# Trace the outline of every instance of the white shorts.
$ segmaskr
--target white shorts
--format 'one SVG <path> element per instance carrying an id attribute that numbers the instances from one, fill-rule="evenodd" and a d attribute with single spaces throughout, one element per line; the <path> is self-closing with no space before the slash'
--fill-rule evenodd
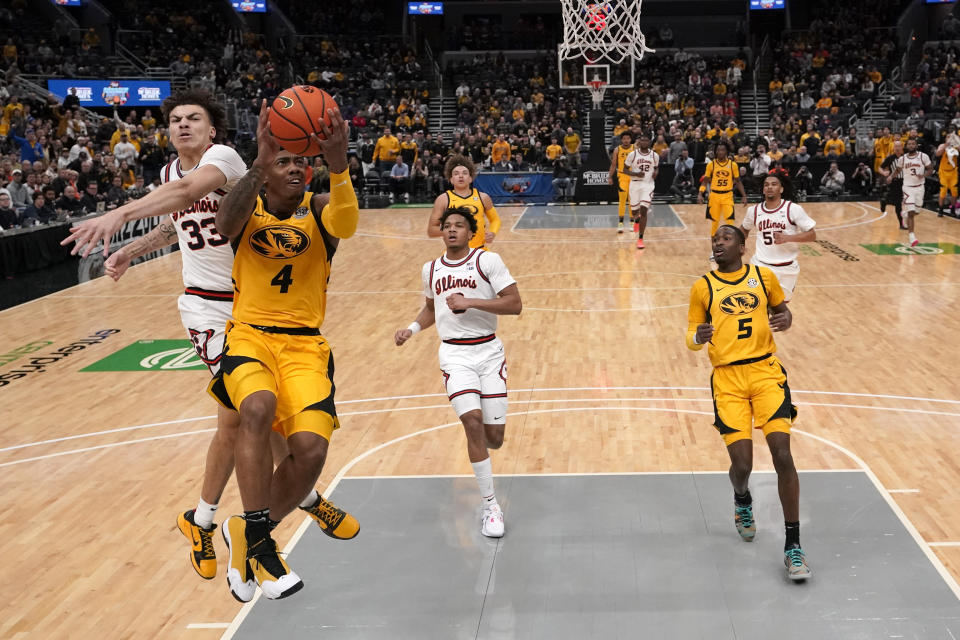
<path id="1" fill-rule="evenodd" d="M 774 266 L 758 260 L 754 255 L 750 260 L 750 264 L 767 267 L 775 274 L 784 293 L 785 299 L 788 303 L 791 299 L 795 289 L 799 274 L 799 263 L 795 260 L 792 264 L 783 266 Z"/>
<path id="2" fill-rule="evenodd" d="M 633 209 L 650 206 L 655 184 L 638 180 L 631 180 L 629 188 L 629 195 L 630 207 Z"/>
<path id="3" fill-rule="evenodd" d="M 226 322 L 231 318 L 233 302 L 226 300 L 210 300 L 196 295 L 184 294 L 179 297 L 178 302 L 182 323 L 201 360 L 207 365 L 213 375 L 219 371 L 224 344 Z"/>
<path id="4" fill-rule="evenodd" d="M 919 209 L 923 206 L 924 190 L 924 186 L 911 187 L 904 186 L 902 189 L 903 197 L 903 209 L 907 211 L 913 211 Z"/>
<path id="5" fill-rule="evenodd" d="M 507 409 L 507 368 L 502 344 L 497 337 L 490 342 L 473 345 L 453 345 L 442 342 L 439 351 L 439 359 L 447 394 L 458 417 L 472 410 L 481 409 L 484 424 L 505 424 Z"/>

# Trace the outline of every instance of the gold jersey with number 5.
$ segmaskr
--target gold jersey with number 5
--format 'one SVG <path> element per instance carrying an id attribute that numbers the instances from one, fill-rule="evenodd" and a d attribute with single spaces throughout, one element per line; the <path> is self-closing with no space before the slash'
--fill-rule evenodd
<path id="1" fill-rule="evenodd" d="M 258 196 L 254 210 L 234 246 L 235 256 L 232 275 L 235 294 L 233 312 L 233 320 L 253 325 L 320 328 L 324 320 L 327 289 L 334 249 L 332 236 L 319 224 L 320 215 L 311 208 L 312 192 L 306 192 L 298 206 L 289 217 L 281 218 L 268 211 L 262 196 Z"/>
<path id="2" fill-rule="evenodd" d="M 768 321 L 768 307 L 776 306 L 784 301 L 784 295 L 776 277 L 770 269 L 747 264 L 737 272 L 729 274 L 712 271 L 701 278 L 692 286 L 688 322 L 693 331 L 701 323 L 711 323 L 714 327 L 714 333 L 708 344 L 708 351 L 712 366 L 717 367 L 733 364 L 774 353 L 776 348 Z"/>

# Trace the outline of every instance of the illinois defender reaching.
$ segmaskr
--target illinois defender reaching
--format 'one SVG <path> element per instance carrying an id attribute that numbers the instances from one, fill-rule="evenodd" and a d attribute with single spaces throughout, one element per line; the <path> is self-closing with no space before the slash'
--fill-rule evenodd
<path id="1" fill-rule="evenodd" d="M 469 457 L 479 486 L 483 508 L 481 534 L 490 537 L 503 537 L 505 528 L 503 514 L 495 497 L 489 449 L 498 449 L 503 443 L 507 407 L 506 368 L 503 346 L 495 334 L 498 315 L 519 315 L 523 306 L 517 285 L 499 255 L 468 246 L 469 239 L 478 231 L 473 211 L 462 207 L 445 209 L 440 219 L 446 251 L 443 256 L 424 265 L 421 272 L 426 303 L 412 324 L 395 332 L 395 343 L 400 347 L 416 333 L 435 323 L 442 342 L 439 349 L 439 360 L 449 400 L 464 426 Z"/>

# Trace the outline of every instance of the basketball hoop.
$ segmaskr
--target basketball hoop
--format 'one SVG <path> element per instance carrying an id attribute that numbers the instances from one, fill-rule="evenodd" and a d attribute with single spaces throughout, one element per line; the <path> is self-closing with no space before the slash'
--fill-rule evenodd
<path id="1" fill-rule="evenodd" d="M 599 53 L 602 61 L 618 64 L 629 58 L 635 61 L 641 60 L 644 54 L 653 50 L 647 47 L 639 22 L 642 0 L 611 0 L 603 3 L 592 0 L 561 0 L 564 28 L 563 41 L 559 46 L 560 59 L 565 60 Z"/>
<path id="2" fill-rule="evenodd" d="M 601 109 L 606 88 L 607 83 L 602 80 L 596 78 L 587 82 L 588 87 L 591 93 L 593 108 L 596 109 Z"/>

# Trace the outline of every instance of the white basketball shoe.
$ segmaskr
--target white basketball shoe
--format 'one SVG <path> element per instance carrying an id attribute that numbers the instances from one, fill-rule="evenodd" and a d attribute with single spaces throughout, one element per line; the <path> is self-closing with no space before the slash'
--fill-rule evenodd
<path id="1" fill-rule="evenodd" d="M 494 503 L 493 505 L 484 508 L 483 512 L 481 534 L 487 537 L 499 538 L 503 536 L 505 531 L 505 527 L 503 514 L 498 504 Z"/>

